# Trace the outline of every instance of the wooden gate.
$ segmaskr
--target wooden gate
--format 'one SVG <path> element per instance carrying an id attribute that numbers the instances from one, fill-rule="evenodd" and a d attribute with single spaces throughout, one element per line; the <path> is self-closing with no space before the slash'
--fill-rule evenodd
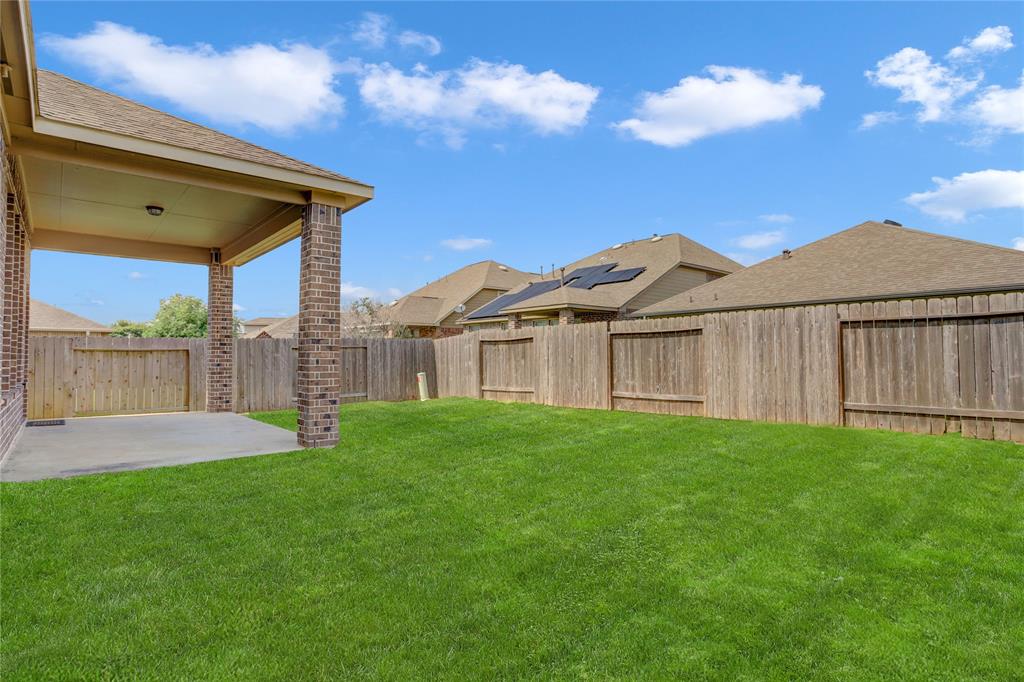
<path id="1" fill-rule="evenodd" d="M 30 341 L 30 357 L 28 381 L 28 419 L 186 411 L 205 408 L 205 383 L 203 379 L 203 339 L 140 339 L 85 337 L 32 337 Z"/>
<path id="2" fill-rule="evenodd" d="M 534 340 L 532 335 L 505 339 L 480 339 L 480 398 L 512 402 L 533 402 L 536 390 L 535 355 L 533 346 Z"/>
<path id="3" fill-rule="evenodd" d="M 900 315 L 841 320 L 840 392 L 844 424 L 935 434 L 959 430 L 968 436 L 1004 440 L 1024 440 L 1024 313 L 1020 311 L 933 311 L 915 311 Z"/>
<path id="4" fill-rule="evenodd" d="M 613 331 L 610 335 L 611 351 L 610 355 L 611 409 L 695 416 L 705 415 L 705 370 L 702 328 L 666 331 Z"/>

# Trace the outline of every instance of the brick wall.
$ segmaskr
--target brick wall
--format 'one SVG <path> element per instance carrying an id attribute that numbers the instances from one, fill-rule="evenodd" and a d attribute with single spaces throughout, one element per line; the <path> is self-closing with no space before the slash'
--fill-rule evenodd
<path id="1" fill-rule="evenodd" d="M 209 267 L 207 375 L 207 412 L 233 412 L 234 392 L 233 378 L 234 352 L 233 301 L 233 266 L 211 263 Z"/>
<path id="2" fill-rule="evenodd" d="M 573 324 L 575 321 L 575 312 L 571 309 L 559 309 L 559 324 L 562 325 Z"/>
<path id="3" fill-rule="evenodd" d="M 606 312 L 585 312 L 577 313 L 575 317 L 575 322 L 580 323 L 587 323 L 613 321 L 624 319 L 620 313 L 615 311 L 608 311 Z"/>
<path id="4" fill-rule="evenodd" d="M 27 406 L 25 383 L 27 376 L 28 344 L 28 252 L 27 228 L 22 219 L 20 184 L 12 158 L 8 156 L 0 133 L 0 158 L 3 162 L 0 172 L 0 217 L 0 281 L 2 285 L 0 296 L 0 458 L 6 456 L 16 442 L 24 426 Z"/>
<path id="5" fill-rule="evenodd" d="M 341 209 L 311 202 L 304 208 L 302 221 L 298 337 L 297 401 L 299 414 L 298 442 L 303 447 L 331 447 L 339 441 L 338 412 L 340 396 L 340 323 Z"/>

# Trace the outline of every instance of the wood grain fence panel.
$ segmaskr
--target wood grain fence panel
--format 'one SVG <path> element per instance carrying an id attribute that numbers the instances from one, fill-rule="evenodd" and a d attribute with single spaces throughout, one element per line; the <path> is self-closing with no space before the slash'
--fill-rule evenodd
<path id="1" fill-rule="evenodd" d="M 612 359 L 611 392 L 613 409 L 685 415 L 686 416 L 703 415 L 706 396 L 706 387 L 703 330 L 658 331 L 653 325 L 649 333 L 611 334 Z"/>
<path id="2" fill-rule="evenodd" d="M 501 339 L 482 339 L 480 349 L 481 382 L 480 391 L 483 398 L 496 400 L 516 402 L 534 402 L 536 391 L 536 357 L 534 338 L 532 336 Z"/>

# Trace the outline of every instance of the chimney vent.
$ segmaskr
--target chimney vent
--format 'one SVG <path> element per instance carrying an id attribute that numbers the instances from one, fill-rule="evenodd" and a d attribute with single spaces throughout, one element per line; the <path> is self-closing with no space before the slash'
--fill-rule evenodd
<path id="1" fill-rule="evenodd" d="M 890 219 L 884 219 L 883 224 L 899 227 L 903 226 L 901 223 L 894 221 Z"/>

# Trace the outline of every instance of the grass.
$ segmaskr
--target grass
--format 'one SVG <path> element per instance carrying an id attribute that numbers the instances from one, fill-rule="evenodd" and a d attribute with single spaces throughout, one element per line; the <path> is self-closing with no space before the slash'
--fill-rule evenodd
<path id="1" fill-rule="evenodd" d="M 343 443 L 338 448 L 63 480 L 1 486 L 2 679 L 520 678 L 911 679 L 1019 679 L 1024 653 L 1024 448 L 1010 444 L 868 431 L 719 421 L 458 400 L 344 406 Z M 263 421 L 295 429 L 295 412 L 255 415 Z"/>

